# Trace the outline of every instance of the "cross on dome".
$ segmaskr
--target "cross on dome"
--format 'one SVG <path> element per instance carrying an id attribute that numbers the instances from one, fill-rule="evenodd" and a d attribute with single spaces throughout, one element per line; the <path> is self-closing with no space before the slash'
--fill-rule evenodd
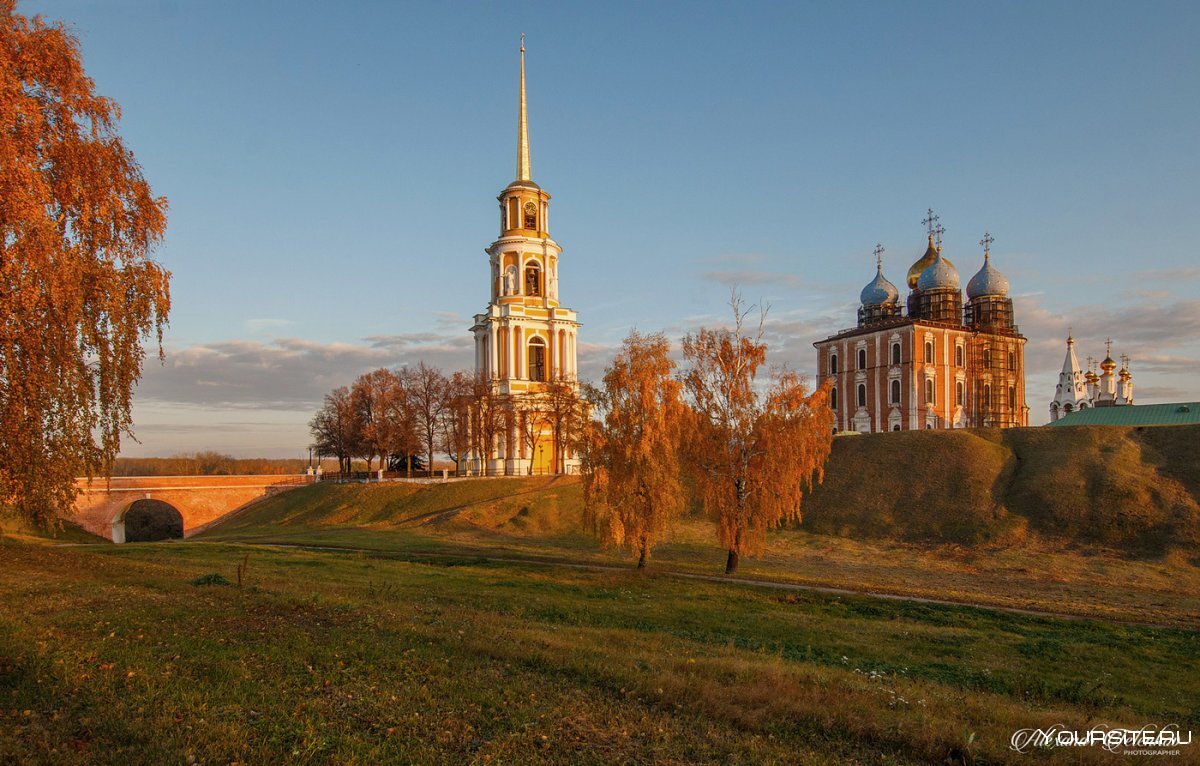
<path id="1" fill-rule="evenodd" d="M 990 232 L 985 231 L 984 237 L 980 240 L 979 244 L 984 247 L 985 253 L 985 260 L 990 256 L 990 244 L 995 241 Z"/>
<path id="2" fill-rule="evenodd" d="M 921 223 L 926 226 L 930 238 L 932 239 L 935 233 L 935 228 L 938 224 L 939 216 L 935 215 L 933 209 L 929 208 L 925 219 L 923 219 Z"/>

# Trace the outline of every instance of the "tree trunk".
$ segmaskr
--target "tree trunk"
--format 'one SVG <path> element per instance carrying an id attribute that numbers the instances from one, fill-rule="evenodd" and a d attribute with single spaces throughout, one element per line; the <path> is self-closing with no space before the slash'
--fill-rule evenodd
<path id="1" fill-rule="evenodd" d="M 737 569 L 739 560 L 739 555 L 736 550 L 732 549 L 728 550 L 727 562 L 725 570 L 725 575 L 731 575 L 735 573 Z"/>
<path id="2" fill-rule="evenodd" d="M 646 567 L 648 555 L 648 551 L 647 546 L 643 540 L 640 550 L 639 560 L 637 566 L 637 570 L 644 570 Z"/>

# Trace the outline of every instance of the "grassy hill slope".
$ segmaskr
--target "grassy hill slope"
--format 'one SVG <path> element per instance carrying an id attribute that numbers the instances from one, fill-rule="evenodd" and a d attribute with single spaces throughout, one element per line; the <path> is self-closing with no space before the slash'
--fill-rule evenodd
<path id="1" fill-rule="evenodd" d="M 945 541 L 965 544 L 1020 541 L 1030 533 L 1053 541 L 1104 545 L 1137 552 L 1160 553 L 1175 545 L 1191 548 L 1200 543 L 1200 427 L 1163 428 L 1089 427 L 948 432 L 918 431 L 837 438 L 823 485 L 814 493 L 806 510 L 805 525 L 811 531 L 860 537 Z"/>
<path id="2" fill-rule="evenodd" d="M 1051 429 L 923 431 L 841 437 L 836 439 L 824 482 L 806 502 L 803 528 L 811 533 L 866 539 L 927 543 L 1015 545 L 1034 539 L 1052 545 L 1102 546 L 1137 554 L 1160 555 L 1177 546 L 1191 551 L 1200 545 L 1200 427 L 1150 428 L 1080 427 Z M 570 477 L 457 481 L 445 484 L 321 485 L 267 500 L 223 522 L 205 536 L 229 539 L 271 529 L 273 535 L 290 528 L 350 527 L 375 530 L 418 527 L 457 530 L 494 530 L 521 537 L 568 537 L 579 534 L 582 496 L 578 480 Z"/>

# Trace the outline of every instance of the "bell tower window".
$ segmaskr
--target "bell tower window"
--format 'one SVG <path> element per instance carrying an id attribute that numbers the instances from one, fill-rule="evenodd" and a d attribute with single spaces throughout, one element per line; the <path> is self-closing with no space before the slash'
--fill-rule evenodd
<path id="1" fill-rule="evenodd" d="M 535 337 L 530 340 L 528 350 L 528 361 L 529 379 L 534 381 L 543 382 L 546 380 L 546 371 L 545 367 L 546 351 L 546 347 L 544 342 L 541 338 Z"/>
<path id="2" fill-rule="evenodd" d="M 527 201 L 523 207 L 524 215 L 523 228 L 531 230 L 537 230 L 537 207 L 535 203 L 531 201 Z"/>
<path id="3" fill-rule="evenodd" d="M 535 264 L 531 263 L 525 267 L 525 294 L 529 296 L 541 296 L 541 269 Z"/>

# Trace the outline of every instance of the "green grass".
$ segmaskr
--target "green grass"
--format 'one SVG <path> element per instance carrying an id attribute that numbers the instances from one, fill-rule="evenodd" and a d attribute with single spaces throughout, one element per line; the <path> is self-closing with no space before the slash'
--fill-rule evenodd
<path id="1" fill-rule="evenodd" d="M 744 560 L 739 574 L 759 579 L 1131 621 L 1197 626 L 1200 612 L 1200 571 L 1191 555 L 1178 551 L 1159 557 L 1131 556 L 1124 551 L 1088 546 L 1066 546 L 1032 537 L 1023 540 L 965 545 L 875 538 L 858 539 L 811 532 L 811 514 L 803 526 L 771 533 L 764 557 Z M 603 550 L 582 528 L 581 487 L 577 478 L 493 479 L 430 485 L 320 485 L 288 492 L 263 502 L 199 535 L 196 539 L 369 549 L 413 556 L 428 554 L 463 558 L 530 559 L 612 566 L 630 566 L 630 559 L 619 551 Z M 675 525 L 669 540 L 654 551 L 651 567 L 695 574 L 719 574 L 724 561 L 712 524 L 701 518 L 688 518 Z"/>
<path id="2" fill-rule="evenodd" d="M 69 520 L 60 520 L 61 527 L 57 529 L 47 530 L 37 528 L 18 520 L 13 516 L 5 514 L 0 516 L 0 541 L 9 540 L 13 541 L 79 544 L 111 544 L 111 541 L 90 532 Z"/>
<path id="3" fill-rule="evenodd" d="M 231 762 L 614 763 L 931 763 L 976 735 L 971 750 L 982 764 L 1010 761 L 1006 740 L 1014 728 L 1054 724 L 1200 724 L 1199 636 L 1195 631 L 1032 617 L 979 609 L 807 593 L 616 572 L 592 572 L 459 559 L 451 566 L 407 561 L 395 555 L 268 549 L 213 543 L 169 543 L 69 549 L 10 543 L 0 551 L 0 762 L 93 763 Z M 193 586 L 199 576 L 217 572 L 229 580 L 249 552 L 247 588 Z M 1052 753 L 1050 762 L 1101 762 L 1103 753 Z"/>

